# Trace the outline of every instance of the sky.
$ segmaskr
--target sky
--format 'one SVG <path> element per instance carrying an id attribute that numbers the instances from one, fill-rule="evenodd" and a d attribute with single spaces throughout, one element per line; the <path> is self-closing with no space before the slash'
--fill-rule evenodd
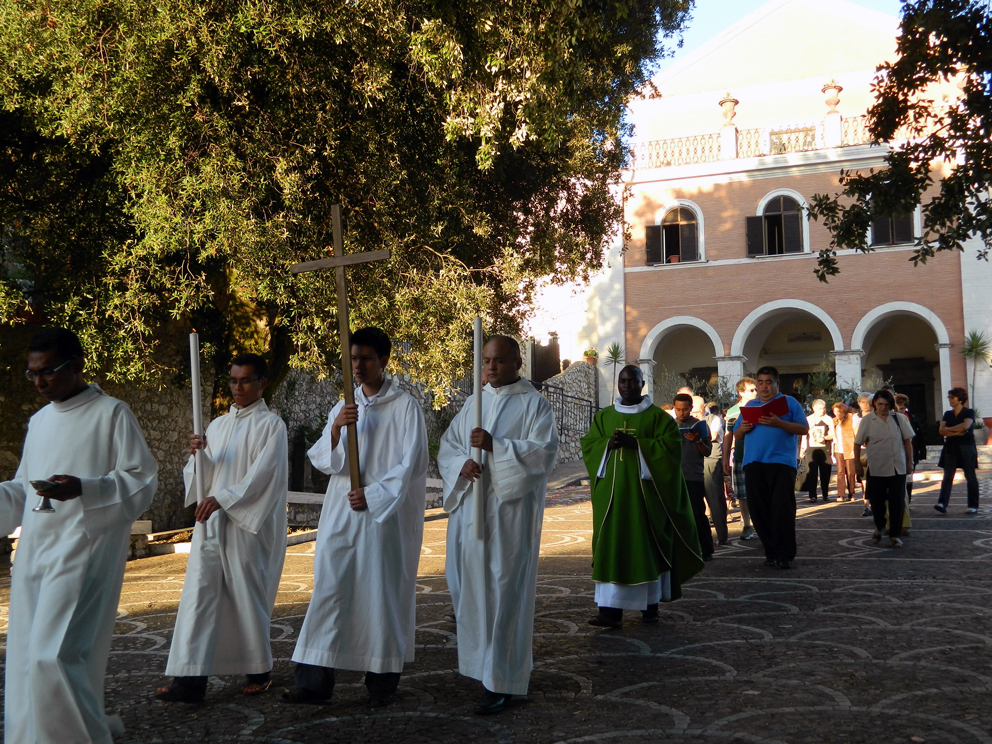
<path id="1" fill-rule="evenodd" d="M 767 0 L 696 0 L 689 27 L 683 35 L 683 47 L 677 50 L 675 57 L 666 59 L 659 65 L 659 70 L 667 67 L 755 10 L 766 4 Z M 849 0 L 853 4 L 861 6 L 896 17 L 900 17 L 901 0 Z M 830 0 L 820 0 L 826 3 Z"/>

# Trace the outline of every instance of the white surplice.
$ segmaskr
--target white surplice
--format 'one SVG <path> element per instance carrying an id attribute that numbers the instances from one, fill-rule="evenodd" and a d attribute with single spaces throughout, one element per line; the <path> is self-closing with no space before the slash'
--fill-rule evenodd
<path id="1" fill-rule="evenodd" d="M 359 409 L 357 432 L 361 478 L 368 509 L 352 511 L 346 495 L 351 491 L 346 429 L 342 429 L 337 448 L 331 448 L 331 425 L 344 403 L 340 401 L 331 411 L 321 439 L 307 453 L 314 467 L 331 475 L 320 518 L 314 562 L 314 589 L 293 657 L 294 662 L 323 667 L 383 673 L 401 673 L 404 663 L 414 659 L 416 577 L 422 542 L 426 498 L 427 438 L 423 413 L 415 399 L 387 380 L 378 394 L 369 399 L 359 387 L 354 393 Z"/>
<path id="2" fill-rule="evenodd" d="M 507 694 L 526 694 L 532 667 L 532 638 L 538 562 L 547 479 L 557 459 L 558 435 L 551 405 L 526 379 L 496 388 L 487 384 L 483 390 L 482 427 L 493 436 L 493 453 L 484 452 L 483 484 L 485 508 L 485 543 L 474 536 L 473 520 L 475 509 L 471 483 L 459 475 L 464 463 L 471 458 L 470 437 L 473 426 L 473 396 L 469 398 L 442 438 L 437 461 L 444 481 L 444 509 L 450 513 L 447 531 L 446 576 L 457 619 L 459 670 L 462 675 L 481 680 L 487 690 Z"/>
<path id="3" fill-rule="evenodd" d="M 64 402 L 51 402 L 31 417 L 21 459 L 14 480 L 0 484 L 0 535 L 21 527 L 12 579 L 6 652 L 5 741 L 10 744 L 110 744 L 112 740 L 104 709 L 104 680 L 133 522 L 149 506 L 157 486 L 157 465 L 128 406 L 93 385 Z M 53 502 L 55 514 L 32 512 L 39 500 L 29 481 L 46 479 L 59 473 L 81 478 L 82 496 L 65 502 Z"/>
<path id="4" fill-rule="evenodd" d="M 213 496 L 222 507 L 202 523 L 196 522 L 166 673 L 171 676 L 198 676 L 263 673 L 271 670 L 270 621 L 284 562 L 287 530 L 288 452 L 287 431 L 284 423 L 261 399 L 242 409 L 234 409 L 210 423 L 202 456 L 206 497 Z M 188 507 L 203 500 L 197 492 L 192 455 L 184 471 Z"/>

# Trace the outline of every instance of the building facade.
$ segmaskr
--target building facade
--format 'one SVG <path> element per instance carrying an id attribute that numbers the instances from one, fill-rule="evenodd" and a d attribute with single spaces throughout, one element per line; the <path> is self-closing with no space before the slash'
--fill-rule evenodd
<path id="1" fill-rule="evenodd" d="M 923 420 L 935 421 L 946 408 L 946 389 L 971 382 L 971 368 L 958 352 L 967 331 L 990 329 L 992 270 L 972 254 L 943 253 L 918 268 L 910 260 L 921 226 L 920 212 L 892 216 L 871 226 L 872 254 L 838 251 L 839 275 L 822 284 L 814 274 L 818 252 L 829 247 L 829 232 L 802 212 L 815 193 L 838 193 L 840 171 L 882 168 L 890 145 L 870 145 L 865 120 L 877 66 L 894 52 L 899 20 L 842 1 L 774 0 L 655 78 L 656 93 L 630 104 L 636 140 L 624 207 L 631 238 L 611 251 L 608 266 L 585 310 L 603 332 L 587 337 L 589 345 L 604 348 L 614 339 L 624 345 L 628 361 L 638 361 L 650 382 L 663 371 L 730 383 L 768 363 L 781 370 L 785 392 L 817 370 L 833 370 L 839 386 L 860 390 L 865 380 L 891 380 Z M 976 404 L 992 415 L 992 373 L 983 364 L 976 372 Z M 609 400 L 610 380 L 604 379 L 601 401 Z M 952 101 L 955 90 L 933 92 Z"/>

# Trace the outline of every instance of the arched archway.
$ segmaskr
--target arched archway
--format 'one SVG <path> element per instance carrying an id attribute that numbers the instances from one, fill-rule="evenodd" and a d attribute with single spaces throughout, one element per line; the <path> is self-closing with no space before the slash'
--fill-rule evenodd
<path id="1" fill-rule="evenodd" d="M 676 330 L 683 327 L 694 327 L 703 332 L 711 341 L 713 348 L 713 357 L 721 356 L 724 350 L 722 341 L 719 335 L 711 325 L 697 318 L 690 316 L 675 316 L 657 324 L 646 334 L 641 347 L 640 358 L 648 359 L 653 358 L 658 347 L 666 337 Z"/>
<path id="2" fill-rule="evenodd" d="M 705 382 L 715 382 L 717 371 L 716 357 L 723 356 L 724 345 L 719 335 L 711 325 L 693 316 L 675 316 L 655 325 L 645 337 L 642 343 L 639 358 L 649 380 L 650 395 L 659 403 L 667 402 L 658 397 L 667 398 L 684 382 L 676 382 L 681 377 L 695 377 Z"/>
<path id="3" fill-rule="evenodd" d="M 917 303 L 898 301 L 878 306 L 867 313 L 858 323 L 852 337 L 851 349 L 863 351 L 863 366 L 866 376 L 892 382 L 898 391 L 910 396 L 910 407 L 922 421 L 932 421 L 938 419 L 944 408 L 944 392 L 951 387 L 950 355 L 950 337 L 943 321 L 929 309 Z"/>
<path id="4" fill-rule="evenodd" d="M 831 352 L 844 348 L 843 339 L 838 326 L 831 316 L 816 305 L 802 300 L 785 299 L 766 303 L 749 313 L 739 325 L 731 344 L 731 357 L 745 357 L 749 370 L 753 371 L 770 364 L 780 371 L 782 392 L 792 393 L 796 385 L 807 380 L 812 373 L 826 367 L 833 370 Z"/>

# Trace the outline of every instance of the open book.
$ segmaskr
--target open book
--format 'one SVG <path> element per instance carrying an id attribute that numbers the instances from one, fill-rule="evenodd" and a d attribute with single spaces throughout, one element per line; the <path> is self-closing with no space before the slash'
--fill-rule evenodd
<path id="1" fill-rule="evenodd" d="M 787 415 L 789 411 L 788 401 L 786 395 L 780 395 L 762 406 L 745 406 L 740 409 L 741 415 L 745 422 L 757 425 L 759 418 L 769 415 L 774 415 L 780 417 Z"/>

